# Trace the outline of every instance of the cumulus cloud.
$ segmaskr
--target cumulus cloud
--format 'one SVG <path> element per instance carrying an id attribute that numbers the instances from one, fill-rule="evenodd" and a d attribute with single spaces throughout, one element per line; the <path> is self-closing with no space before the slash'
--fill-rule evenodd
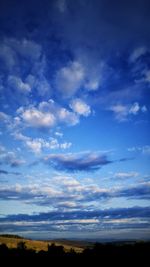
<path id="1" fill-rule="evenodd" d="M 59 170 L 74 171 L 88 171 L 97 170 L 103 166 L 108 164 L 112 162 L 113 161 L 108 160 L 106 155 L 103 155 L 99 153 L 95 152 L 84 152 L 86 153 L 81 153 L 71 154 L 73 153 L 67 154 L 51 154 L 47 156 L 43 159 L 45 163 L 54 168 Z"/>
<path id="2" fill-rule="evenodd" d="M 40 128 L 49 128 L 53 126 L 54 126 L 55 122 L 55 118 L 53 114 L 49 112 L 43 112 L 34 107 L 32 109 L 32 107 L 28 109 L 23 109 L 23 108 L 18 110 L 18 112 L 20 115 L 22 119 L 27 125 L 28 126 Z"/>
<path id="3" fill-rule="evenodd" d="M 36 107 L 32 106 L 27 108 L 21 107 L 17 110 L 17 112 L 23 123 L 24 122 L 28 127 L 43 128 L 51 128 L 58 124 L 65 124 L 69 126 L 71 126 L 76 125 L 79 121 L 79 116 L 73 112 L 67 109 L 62 107 L 52 100 L 48 100 L 50 101 L 45 102 L 47 101 L 40 102 L 38 106 Z"/>
<path id="4" fill-rule="evenodd" d="M 91 111 L 90 106 L 87 105 L 83 100 L 79 99 L 75 99 L 71 102 L 70 106 L 74 112 L 80 115 L 86 116 L 86 117 L 90 115 Z"/>
<path id="5" fill-rule="evenodd" d="M 69 125 L 73 125 L 71 126 L 78 124 L 79 122 L 79 118 L 75 113 L 70 111 L 65 108 L 60 108 L 58 111 L 57 116 L 59 122 L 60 120 L 60 123 L 64 123 Z"/>
<path id="6" fill-rule="evenodd" d="M 45 140 L 42 138 L 33 138 L 26 136 L 21 133 L 17 132 L 16 132 L 12 134 L 16 140 L 18 140 L 22 141 L 24 145 L 28 147 L 30 150 L 36 154 L 41 153 L 42 149 L 47 148 L 45 149 L 51 150 L 60 148 L 61 149 L 67 149 L 71 147 L 72 143 L 70 142 L 65 142 L 59 143 L 57 139 L 55 138 L 49 138 L 49 140 Z"/>

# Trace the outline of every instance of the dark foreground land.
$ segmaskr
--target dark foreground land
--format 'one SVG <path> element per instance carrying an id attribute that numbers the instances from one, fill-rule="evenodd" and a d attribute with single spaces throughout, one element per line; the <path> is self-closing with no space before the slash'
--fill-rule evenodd
<path id="1" fill-rule="evenodd" d="M 41 250 L 37 251 L 33 249 L 27 249 L 25 242 L 21 241 L 17 244 L 17 248 L 8 248 L 6 244 L 0 244 L 0 258 L 2 262 L 9 260 L 13 265 L 13 261 L 22 264 L 31 260 L 35 263 L 39 263 L 41 260 L 44 265 L 44 261 L 48 266 L 55 266 L 51 263 L 58 263 L 69 262 L 73 264 L 78 262 L 83 263 L 87 262 L 92 263 L 92 266 L 137 266 L 150 266 L 150 242 L 124 242 L 116 243 L 118 242 L 110 243 L 97 243 L 92 246 L 88 248 L 83 249 L 82 252 L 77 252 L 71 248 L 70 251 L 66 251 L 62 245 L 58 246 L 53 243 L 47 246 L 47 251 Z"/>

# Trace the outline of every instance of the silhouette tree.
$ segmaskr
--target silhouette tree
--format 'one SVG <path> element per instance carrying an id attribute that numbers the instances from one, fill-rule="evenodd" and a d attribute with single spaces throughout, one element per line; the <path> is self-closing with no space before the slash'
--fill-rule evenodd
<path id="1" fill-rule="evenodd" d="M 1 244 L 0 247 L 0 255 L 6 256 L 8 253 L 8 248 L 6 244 Z"/>
<path id="2" fill-rule="evenodd" d="M 64 248 L 63 246 L 56 246 L 55 243 L 50 244 L 52 245 L 48 245 L 48 254 L 55 257 L 60 256 L 64 256 L 65 253 Z"/>
<path id="3" fill-rule="evenodd" d="M 26 248 L 25 242 L 21 241 L 19 243 L 18 241 L 17 248 L 19 250 L 26 250 L 27 246 Z"/>

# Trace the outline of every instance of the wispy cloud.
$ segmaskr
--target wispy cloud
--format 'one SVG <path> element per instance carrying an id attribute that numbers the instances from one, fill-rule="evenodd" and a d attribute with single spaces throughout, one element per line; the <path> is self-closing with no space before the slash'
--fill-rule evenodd
<path id="1" fill-rule="evenodd" d="M 58 89 L 58 91 L 60 91 L 64 97 L 72 97 L 79 89 L 83 83 L 84 79 L 84 75 L 85 75 L 83 66 L 78 62 L 70 62 L 68 65 L 62 68 L 57 72 L 56 77 L 56 85 Z"/>
<path id="2" fill-rule="evenodd" d="M 135 152 L 142 153 L 144 155 L 149 155 L 150 153 L 150 145 L 146 145 L 144 146 L 139 146 L 131 147 L 127 149 L 129 152 Z"/>
<path id="3" fill-rule="evenodd" d="M 139 106 L 141 105 L 137 102 L 136 102 L 131 105 L 125 105 L 119 104 L 111 106 L 109 109 L 110 110 L 114 113 L 116 120 L 121 121 L 119 122 L 125 121 L 129 119 L 132 114 L 133 117 L 133 115 L 135 116 L 139 114 L 140 112 L 144 113 L 147 112 L 147 108 L 144 104 L 144 106 Z"/>
<path id="4" fill-rule="evenodd" d="M 147 52 L 147 48 L 143 46 L 141 47 L 136 48 L 130 56 L 130 61 L 133 62 L 137 61 L 137 60 Z"/>
<path id="5" fill-rule="evenodd" d="M 138 176 L 140 174 L 137 172 L 118 172 L 114 174 L 114 177 L 120 179 L 125 179 L 128 178 L 126 179 L 130 178 L 134 178 Z"/>

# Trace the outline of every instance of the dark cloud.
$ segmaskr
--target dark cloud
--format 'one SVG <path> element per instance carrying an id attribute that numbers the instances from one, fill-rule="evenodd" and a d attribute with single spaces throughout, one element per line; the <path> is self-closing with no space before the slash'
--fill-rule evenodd
<path id="1" fill-rule="evenodd" d="M 144 184 L 134 186 L 129 188 L 126 188 L 120 191 L 119 194 L 122 197 L 124 197 L 136 199 L 136 198 L 139 199 L 150 199 L 150 184 L 148 183 L 142 183 Z"/>
<path id="2" fill-rule="evenodd" d="M 75 171 L 92 171 L 100 169 L 103 166 L 112 163 L 112 161 L 108 159 L 106 155 L 102 155 L 96 152 L 95 153 L 91 152 L 85 152 L 87 153 L 69 154 L 52 154 L 44 158 L 44 162 L 50 166 L 58 170 Z"/>
<path id="3" fill-rule="evenodd" d="M 0 174 L 8 174 L 8 172 L 4 170 L 0 170 Z"/>
<path id="4" fill-rule="evenodd" d="M 56 211 L 44 213 L 34 214 L 36 215 L 21 214 L 13 215 L 9 215 L 3 218 L 0 218 L 0 222 L 4 222 L 3 221 L 7 222 L 12 221 L 10 222 L 20 221 L 24 221 L 35 222 L 42 221 L 69 220 L 76 219 L 74 220 L 91 219 L 93 218 L 98 219 L 116 219 L 143 218 L 150 218 L 150 207 L 132 207 L 130 208 L 114 208 L 102 210 L 84 211 L 76 211 L 64 212 Z"/>
<path id="5" fill-rule="evenodd" d="M 23 159 L 19 159 L 15 153 L 10 151 L 3 151 L 0 156 L 0 165 L 9 165 L 11 167 L 18 167 L 26 163 L 25 162 Z"/>
<path id="6" fill-rule="evenodd" d="M 59 233 L 68 231 L 75 232 L 73 231 L 86 232 L 92 232 L 92 238 L 94 232 L 108 230 L 118 230 L 124 229 L 128 232 L 129 230 L 138 229 L 150 229 L 150 207 L 133 207 L 131 208 L 121 208 L 101 210 L 85 211 L 63 212 L 57 211 L 44 213 L 40 213 L 36 215 L 19 214 L 15 215 L 7 215 L 6 217 L 0 218 L 0 222 L 1 232 L 17 232 L 21 231 L 25 233 L 30 230 L 30 232 L 47 231 L 47 233 L 53 232 L 59 230 Z"/>
<path id="7" fill-rule="evenodd" d="M 12 172 L 4 170 L 0 170 L 0 175 L 4 175 L 2 174 L 6 175 L 10 174 L 17 175 L 21 175 L 21 173 L 19 172 Z"/>

